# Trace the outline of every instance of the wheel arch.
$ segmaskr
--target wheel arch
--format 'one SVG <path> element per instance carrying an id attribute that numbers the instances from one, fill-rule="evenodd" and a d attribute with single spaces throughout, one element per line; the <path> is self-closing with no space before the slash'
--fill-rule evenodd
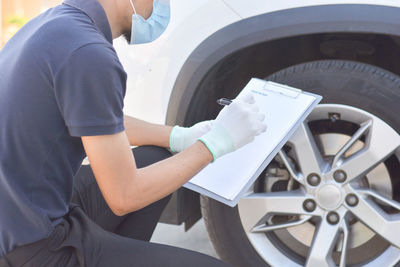
<path id="1" fill-rule="evenodd" d="M 171 94 L 167 111 L 166 124 L 186 124 L 185 117 L 191 101 L 199 85 L 211 69 L 225 58 L 241 50 L 255 45 L 292 37 L 298 37 L 318 34 L 337 33 L 372 34 L 377 34 L 391 36 L 400 36 L 400 9 L 394 7 L 375 5 L 346 4 L 328 5 L 305 7 L 284 10 L 263 14 L 236 22 L 214 33 L 197 47 L 186 60 L 176 80 Z"/>

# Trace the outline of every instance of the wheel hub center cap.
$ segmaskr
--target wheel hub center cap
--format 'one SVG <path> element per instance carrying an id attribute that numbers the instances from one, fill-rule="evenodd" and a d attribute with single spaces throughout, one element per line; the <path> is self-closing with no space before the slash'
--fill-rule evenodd
<path id="1" fill-rule="evenodd" d="M 316 196 L 317 200 L 318 203 L 320 207 L 326 210 L 333 210 L 337 209 L 340 205 L 342 201 L 342 193 L 340 189 L 336 186 L 331 184 L 326 184 L 328 185 L 323 185 L 318 191 Z"/>

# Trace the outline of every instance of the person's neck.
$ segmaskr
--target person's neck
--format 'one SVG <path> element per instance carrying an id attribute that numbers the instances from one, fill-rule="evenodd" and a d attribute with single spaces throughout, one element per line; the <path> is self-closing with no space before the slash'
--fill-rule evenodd
<path id="1" fill-rule="evenodd" d="M 121 23 L 119 21 L 119 16 L 117 16 L 117 12 L 116 7 L 112 2 L 113 1 L 103 0 L 96 0 L 100 3 L 104 10 L 106 14 L 111 30 L 113 39 L 118 38 L 122 33 Z"/>

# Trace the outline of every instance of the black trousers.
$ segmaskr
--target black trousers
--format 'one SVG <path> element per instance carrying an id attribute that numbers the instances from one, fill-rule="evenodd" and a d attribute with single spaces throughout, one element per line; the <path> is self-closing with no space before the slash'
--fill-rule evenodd
<path id="1" fill-rule="evenodd" d="M 56 226 L 50 237 L 37 242 L 16 248 L 0 260 L 0 266 L 49 267 L 62 267 L 83 266 L 87 267 L 140 266 L 228 266 L 224 263 L 211 257 L 192 251 L 149 242 L 163 209 L 169 200 L 170 196 L 156 202 L 140 210 L 121 217 L 114 215 L 107 205 L 96 182 L 90 166 L 82 166 L 74 178 L 74 194 L 69 213 L 64 217 L 62 222 Z M 169 157 L 170 153 L 164 149 L 152 146 L 135 147 L 133 151 L 137 166 L 141 168 Z"/>

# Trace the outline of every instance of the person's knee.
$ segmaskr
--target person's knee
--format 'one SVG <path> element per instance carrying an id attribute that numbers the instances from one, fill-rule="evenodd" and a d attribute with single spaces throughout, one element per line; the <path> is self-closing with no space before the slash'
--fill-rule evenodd
<path id="1" fill-rule="evenodd" d="M 132 149 L 136 162 L 137 167 L 140 168 L 145 167 L 152 164 L 163 160 L 168 158 L 172 156 L 171 152 L 164 148 L 156 146 L 141 146 Z"/>

